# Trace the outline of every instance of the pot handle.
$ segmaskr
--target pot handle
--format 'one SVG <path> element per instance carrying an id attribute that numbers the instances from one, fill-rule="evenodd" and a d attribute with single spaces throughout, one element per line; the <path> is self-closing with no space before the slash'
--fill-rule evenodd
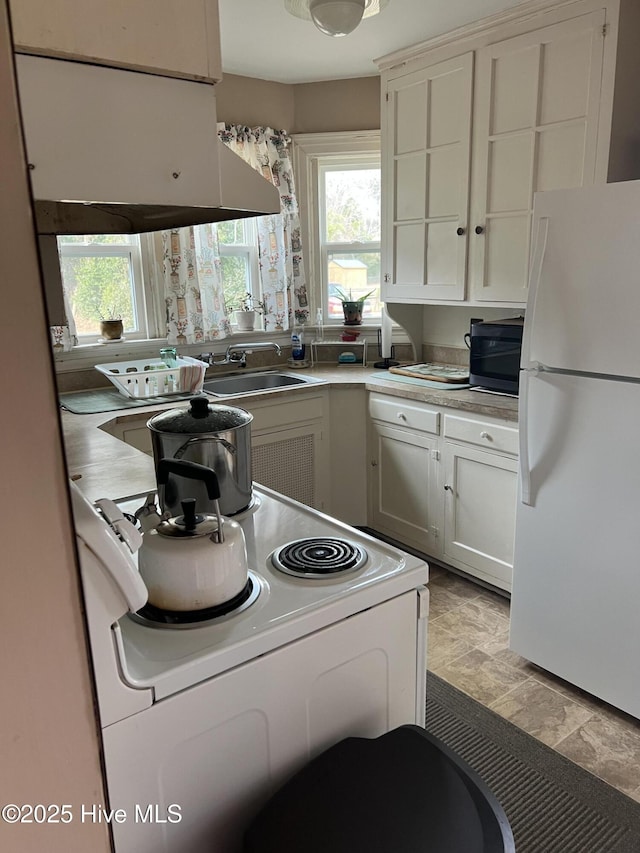
<path id="1" fill-rule="evenodd" d="M 214 470 L 206 466 L 190 461 L 164 458 L 159 461 L 157 471 L 157 478 L 158 486 L 166 486 L 170 474 L 175 474 L 190 479 L 194 479 L 204 482 L 206 487 L 209 499 L 216 500 L 220 498 L 220 490 L 217 476 Z"/>
<path id="2" fill-rule="evenodd" d="M 181 458 L 191 444 L 214 441 L 220 443 L 229 453 L 234 454 L 236 453 L 236 447 L 226 440 L 220 437 L 211 435 L 213 436 L 199 436 L 188 439 L 176 452 L 173 457 L 176 459 L 181 459 Z"/>

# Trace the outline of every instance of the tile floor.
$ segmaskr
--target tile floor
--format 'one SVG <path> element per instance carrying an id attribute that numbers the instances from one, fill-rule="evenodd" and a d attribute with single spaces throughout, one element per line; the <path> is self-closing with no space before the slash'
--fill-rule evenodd
<path id="1" fill-rule="evenodd" d="M 640 803 L 640 725 L 638 721 L 526 661 L 508 649 L 509 600 L 441 567 L 431 564 L 428 664 L 430 670 L 560 753 Z"/>

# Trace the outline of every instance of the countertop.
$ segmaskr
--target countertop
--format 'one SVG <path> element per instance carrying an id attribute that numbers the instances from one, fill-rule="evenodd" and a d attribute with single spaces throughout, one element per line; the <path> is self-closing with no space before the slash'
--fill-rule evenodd
<path id="1" fill-rule="evenodd" d="M 184 406 L 186 402 L 182 401 L 96 414 L 74 414 L 61 409 L 61 417 L 69 475 L 78 479 L 78 485 L 90 500 L 138 495 L 155 489 L 155 476 L 152 458 L 105 431 L 104 427 L 110 424 L 143 423 L 156 412 L 177 406 Z M 517 422 L 518 398 L 490 395 L 468 389 L 454 390 L 443 390 L 374 377 L 380 370 L 372 367 L 327 365 L 310 368 L 299 372 L 324 380 L 330 387 L 351 385 L 398 397 Z M 211 399 L 220 402 L 242 405 L 242 399 L 254 401 L 312 394 L 327 385 L 321 384 L 301 385 L 255 393 Z"/>

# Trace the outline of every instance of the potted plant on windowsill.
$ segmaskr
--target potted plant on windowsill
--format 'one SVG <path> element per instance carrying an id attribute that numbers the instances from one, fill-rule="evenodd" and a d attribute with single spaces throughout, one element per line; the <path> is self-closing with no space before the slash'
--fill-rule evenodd
<path id="1" fill-rule="evenodd" d="M 235 309 L 235 318 L 238 331 L 253 331 L 255 326 L 256 314 L 263 314 L 265 311 L 265 305 L 263 301 L 256 300 L 248 291 L 244 296 L 241 302 L 240 307 Z"/>
<path id="2" fill-rule="evenodd" d="M 344 317 L 344 325 L 361 325 L 365 301 L 375 293 L 375 289 L 364 295 L 353 298 L 352 294 L 350 289 L 348 296 L 341 288 L 335 288 L 335 294 L 342 302 Z"/>
<path id="3" fill-rule="evenodd" d="M 98 313 L 100 320 L 100 330 L 103 340 L 113 341 L 120 340 L 123 336 L 123 323 L 122 316 L 114 308 L 103 311 L 99 309 Z"/>

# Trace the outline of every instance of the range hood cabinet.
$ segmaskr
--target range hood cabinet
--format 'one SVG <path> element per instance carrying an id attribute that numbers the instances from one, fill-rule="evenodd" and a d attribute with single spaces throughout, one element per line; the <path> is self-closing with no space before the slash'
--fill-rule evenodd
<path id="1" fill-rule="evenodd" d="M 139 233 L 280 212 L 279 190 L 220 142 L 218 136 L 214 85 L 43 57 L 16 55 L 17 79 L 38 233 L 47 234 Z"/>

